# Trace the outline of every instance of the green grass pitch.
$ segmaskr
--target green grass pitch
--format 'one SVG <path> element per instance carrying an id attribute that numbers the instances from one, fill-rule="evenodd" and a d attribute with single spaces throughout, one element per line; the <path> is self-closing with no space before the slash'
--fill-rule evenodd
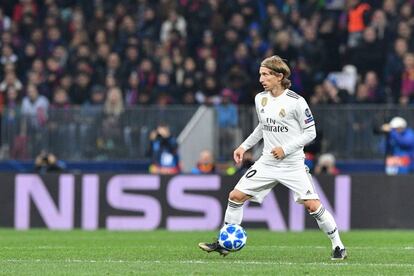
<path id="1" fill-rule="evenodd" d="M 300 233 L 286 233 L 247 229 L 248 237 L 247 246 L 239 252 L 233 253 L 224 258 L 215 253 L 208 254 L 197 248 L 198 241 L 210 241 L 216 236 L 216 232 L 179 232 L 157 231 L 141 232 L 77 231 L 53 231 L 41 230 L 19 231 L 1 229 L 0 234 L 0 275 L 307 275 L 414 275 L 414 231 L 352 231 L 341 235 L 347 247 L 349 257 L 346 261 L 336 262 L 330 260 L 330 241 L 319 231 L 308 231 Z"/>

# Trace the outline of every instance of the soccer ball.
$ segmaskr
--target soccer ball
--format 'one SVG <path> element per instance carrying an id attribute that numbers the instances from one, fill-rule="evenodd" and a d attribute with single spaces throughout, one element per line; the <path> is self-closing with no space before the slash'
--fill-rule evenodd
<path id="1" fill-rule="evenodd" d="M 247 240 L 247 236 L 246 232 L 242 226 L 235 224 L 226 224 L 221 228 L 219 233 L 218 240 L 219 244 L 224 248 L 229 251 L 237 251 L 241 249 L 245 246 Z"/>

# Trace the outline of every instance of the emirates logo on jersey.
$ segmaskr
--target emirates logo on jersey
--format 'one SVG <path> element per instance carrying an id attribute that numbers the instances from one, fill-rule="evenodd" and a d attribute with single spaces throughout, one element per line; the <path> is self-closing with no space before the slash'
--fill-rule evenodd
<path id="1" fill-rule="evenodd" d="M 266 106 L 268 100 L 265 96 L 264 98 L 262 98 L 261 104 L 263 107 Z"/>
<path id="2" fill-rule="evenodd" d="M 282 108 L 279 113 L 279 116 L 282 118 L 286 116 L 286 112 L 284 108 Z"/>

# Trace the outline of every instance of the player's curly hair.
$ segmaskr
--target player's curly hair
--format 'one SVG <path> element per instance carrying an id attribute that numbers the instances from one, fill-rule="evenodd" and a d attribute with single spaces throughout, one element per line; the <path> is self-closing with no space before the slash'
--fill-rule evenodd
<path id="1" fill-rule="evenodd" d="M 281 84 L 285 89 L 290 88 L 291 84 L 291 81 L 287 78 L 291 75 L 291 71 L 288 65 L 286 60 L 281 58 L 280 56 L 274 55 L 265 59 L 261 62 L 261 66 L 269 69 L 276 73 L 279 73 L 283 75 L 283 80 L 282 78 Z"/>

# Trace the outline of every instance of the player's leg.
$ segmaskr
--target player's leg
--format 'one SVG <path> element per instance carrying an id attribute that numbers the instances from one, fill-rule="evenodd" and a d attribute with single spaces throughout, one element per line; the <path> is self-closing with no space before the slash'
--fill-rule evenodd
<path id="1" fill-rule="evenodd" d="M 242 219 L 243 215 L 243 203 L 251 197 L 248 195 L 238 190 L 234 189 L 229 193 L 229 197 L 228 204 L 225 214 L 225 218 L 224 222 L 227 224 L 241 224 Z M 198 244 L 199 248 L 209 253 L 212 252 L 217 252 L 224 257 L 229 254 L 229 251 L 221 247 L 217 240 L 216 240 L 211 243 L 202 242 Z"/>
<path id="2" fill-rule="evenodd" d="M 224 219 L 224 223 L 233 224 L 241 224 L 243 216 L 243 204 L 248 200 L 252 200 L 260 203 L 276 184 L 274 176 L 273 169 L 262 163 L 260 158 L 244 175 L 239 181 L 233 190 L 229 193 L 227 209 L 226 210 Z"/>
<path id="3" fill-rule="evenodd" d="M 243 206 L 244 202 L 250 199 L 254 200 L 258 202 L 262 202 L 264 198 L 276 184 L 272 185 L 274 181 L 272 177 L 266 176 L 267 174 L 272 175 L 261 165 L 258 160 L 253 167 L 248 171 L 245 174 L 239 181 L 233 190 L 229 193 L 228 202 L 224 218 L 224 223 L 231 224 L 241 224 L 243 216 Z M 220 246 L 216 239 L 214 242 L 210 243 L 203 242 L 198 244 L 201 249 L 207 252 L 217 252 L 224 256 L 225 256 L 230 252 Z"/>
<path id="4" fill-rule="evenodd" d="M 346 258 L 346 251 L 340 238 L 336 223 L 330 212 L 325 209 L 321 203 L 313 185 L 313 181 L 308 168 L 302 164 L 298 164 L 297 166 L 293 166 L 289 168 L 284 169 L 284 174 L 279 180 L 284 185 L 294 192 L 295 201 L 304 204 L 310 215 L 314 217 L 320 229 L 328 236 L 331 241 L 333 250 L 332 257 L 333 260 L 341 260 Z"/>
<path id="5" fill-rule="evenodd" d="M 344 260 L 347 256 L 346 250 L 340 238 L 340 237 L 336 222 L 330 212 L 326 210 L 319 200 L 315 199 L 311 199 L 309 200 L 304 200 L 303 203 L 305 207 L 308 211 L 311 216 L 314 217 L 319 227 L 328 237 L 331 241 L 332 247 L 332 257 L 331 255 L 332 260 Z"/>
<path id="6" fill-rule="evenodd" d="M 229 224 L 241 224 L 243 216 L 243 203 L 252 197 L 236 189 L 233 189 L 229 194 L 228 203 L 224 218 L 224 223 Z"/>

